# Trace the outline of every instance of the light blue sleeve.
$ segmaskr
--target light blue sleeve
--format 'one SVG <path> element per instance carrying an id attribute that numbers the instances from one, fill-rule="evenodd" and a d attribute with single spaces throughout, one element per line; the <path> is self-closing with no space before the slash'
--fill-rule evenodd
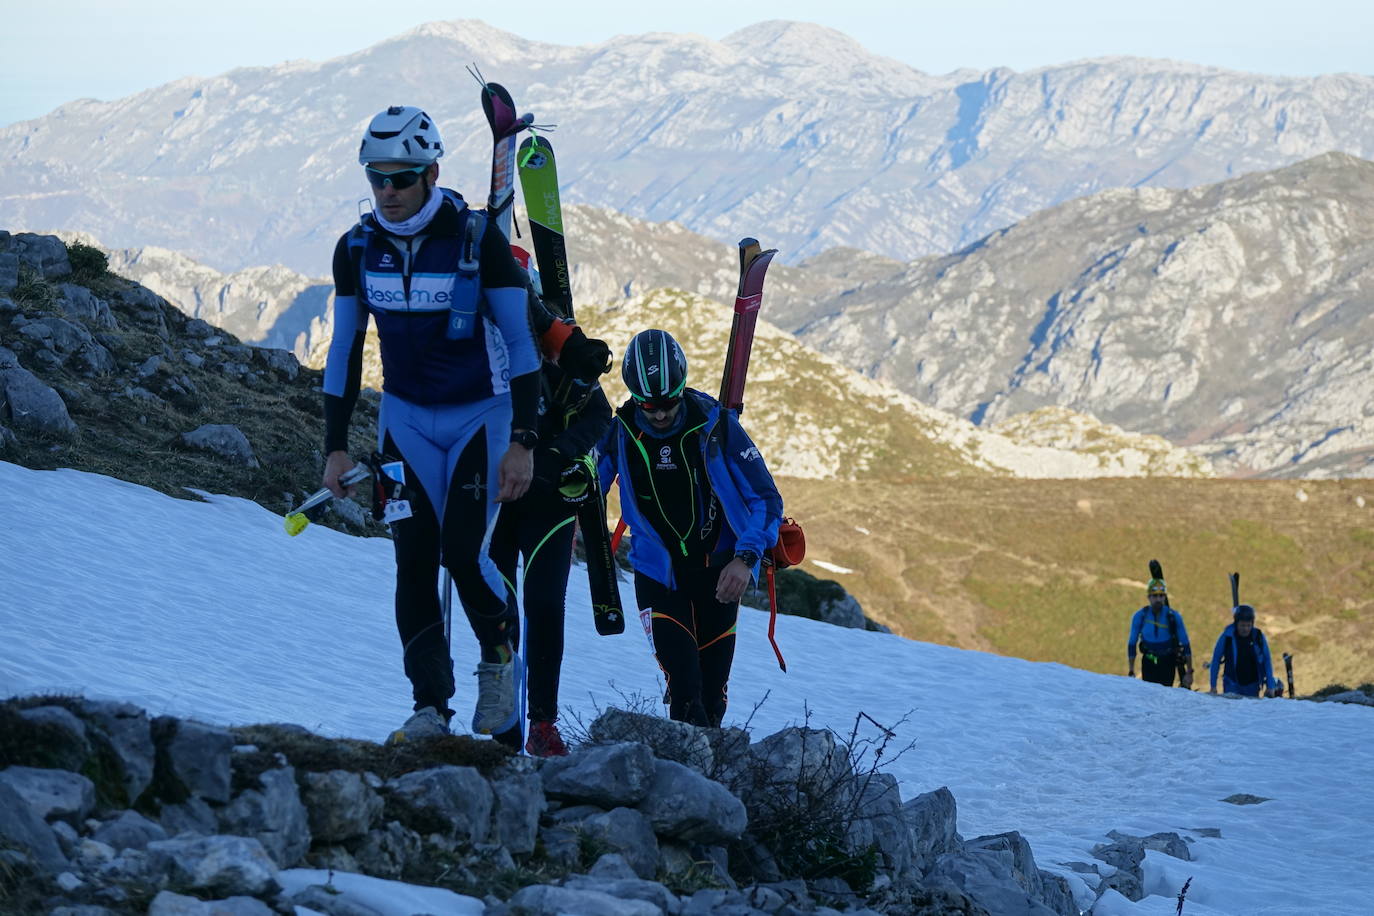
<path id="1" fill-rule="evenodd" d="M 1139 640 L 1143 623 L 1144 609 L 1136 611 L 1133 616 L 1128 638 L 1128 643 L 1127 650 L 1128 658 L 1134 659 L 1137 654 L 1137 647 Z"/>
<path id="2" fill-rule="evenodd" d="M 358 344 L 359 333 L 366 331 L 368 316 L 366 307 L 361 304 L 356 296 L 335 296 L 333 310 L 333 331 L 327 355 L 323 383 L 323 393 L 342 397 L 349 386 L 348 372 L 353 351 Z"/>
<path id="3" fill-rule="evenodd" d="M 505 342 L 509 353 L 511 378 L 538 371 L 541 365 L 541 359 L 529 320 L 527 292 L 524 288 L 510 287 L 484 289 L 487 303 Z"/>

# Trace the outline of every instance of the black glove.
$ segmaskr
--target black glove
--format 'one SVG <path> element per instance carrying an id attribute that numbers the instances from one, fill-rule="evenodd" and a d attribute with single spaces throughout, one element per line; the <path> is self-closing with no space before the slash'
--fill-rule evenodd
<path id="1" fill-rule="evenodd" d="M 563 471 L 568 463 L 568 459 L 556 449 L 551 447 L 541 446 L 534 451 L 534 469 L 531 488 L 546 496 L 556 492 Z"/>
<path id="2" fill-rule="evenodd" d="M 568 376 L 590 383 L 610 370 L 612 362 L 610 347 L 602 340 L 587 338 L 580 327 L 574 329 L 562 346 L 558 365 Z"/>

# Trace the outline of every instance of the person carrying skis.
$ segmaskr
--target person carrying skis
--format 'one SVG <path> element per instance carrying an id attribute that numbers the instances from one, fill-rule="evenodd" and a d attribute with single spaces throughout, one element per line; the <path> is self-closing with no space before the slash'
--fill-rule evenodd
<path id="1" fill-rule="evenodd" d="M 578 505 L 596 496 L 590 484 L 594 468 L 588 453 L 611 425 L 611 406 L 596 379 L 607 364 L 584 360 L 587 369 L 579 370 L 574 363 L 546 358 L 542 369 L 533 483 L 524 496 L 502 507 L 489 550 L 512 592 L 516 591 L 517 558 L 525 560 L 522 574 L 529 731 L 525 749 L 532 757 L 564 756 L 569 752 L 557 728 L 558 692 L 563 655 L 565 603 Z M 530 307 L 533 323 L 542 340 L 548 340 L 547 330 L 561 320 L 548 311 L 531 289 Z"/>
<path id="2" fill-rule="evenodd" d="M 622 513 L 633 532 L 629 555 L 641 617 L 648 617 L 654 652 L 669 684 L 671 719 L 701 726 L 719 726 L 726 711 L 728 682 L 734 653 L 738 603 L 746 588 L 756 579 L 762 554 L 776 542 L 783 504 L 760 453 L 732 412 L 708 395 L 686 387 L 688 364 L 682 349 L 669 333 L 653 328 L 633 337 L 622 362 L 622 377 L 630 392 L 599 446 L 599 472 L 603 491 L 619 477 Z"/>
<path id="3" fill-rule="evenodd" d="M 484 546 L 500 502 L 515 501 L 527 491 L 533 474 L 540 361 L 528 314 L 525 273 L 517 264 L 503 235 L 453 191 L 437 186 L 443 143 L 434 120 L 416 106 L 392 106 L 374 116 L 363 136 L 358 159 L 372 188 L 377 207 L 339 240 L 334 253 L 334 327 L 323 382 L 326 429 L 324 485 L 341 497 L 340 477 L 354 466 L 347 450 L 347 429 L 360 386 L 363 340 L 369 317 L 377 324 L 384 380 L 378 427 L 379 466 L 389 467 L 384 517 L 391 524 L 396 560 L 395 616 L 415 711 L 390 741 L 447 734 L 455 685 L 446 627 L 436 586 L 441 563 L 450 573 L 480 649 L 474 733 L 497 734 L 516 727 L 514 646 L 516 615 L 505 584 Z"/>
<path id="4" fill-rule="evenodd" d="M 1216 694 L 1218 674 L 1224 662 L 1223 688 L 1225 693 L 1254 697 L 1260 696 L 1262 687 L 1268 697 L 1282 696 L 1283 686 L 1274 676 L 1270 651 L 1264 634 L 1255 624 L 1256 616 L 1255 607 L 1242 603 L 1233 608 L 1233 623 L 1225 628 L 1217 640 L 1210 665 L 1210 693 Z"/>
<path id="5" fill-rule="evenodd" d="M 1133 616 L 1127 644 L 1128 676 L 1134 678 L 1137 645 L 1142 658 L 1141 673 L 1142 680 L 1173 687 L 1176 672 L 1181 670 L 1180 687 L 1191 689 L 1193 677 L 1193 668 L 1190 642 L 1181 614 L 1168 605 L 1167 587 L 1157 561 L 1151 561 L 1152 577 L 1147 586 L 1147 605 L 1139 609 Z"/>

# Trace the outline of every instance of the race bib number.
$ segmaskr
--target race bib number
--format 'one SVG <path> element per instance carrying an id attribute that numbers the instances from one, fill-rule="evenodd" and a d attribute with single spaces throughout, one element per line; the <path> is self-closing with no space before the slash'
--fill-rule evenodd
<path id="1" fill-rule="evenodd" d="M 385 522 L 389 525 L 411 517 L 413 513 L 409 501 L 402 499 L 395 499 L 386 501 L 383 517 Z"/>

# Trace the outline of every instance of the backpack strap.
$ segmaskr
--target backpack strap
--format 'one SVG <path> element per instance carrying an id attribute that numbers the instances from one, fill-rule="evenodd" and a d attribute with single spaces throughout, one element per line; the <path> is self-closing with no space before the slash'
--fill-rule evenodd
<path id="1" fill-rule="evenodd" d="M 487 224 L 486 214 L 468 207 L 459 197 L 454 204 L 461 209 L 463 224 L 460 234 L 460 249 L 446 335 L 448 339 L 468 339 L 474 334 L 481 297 L 480 276 L 480 264 L 481 244 Z"/>

